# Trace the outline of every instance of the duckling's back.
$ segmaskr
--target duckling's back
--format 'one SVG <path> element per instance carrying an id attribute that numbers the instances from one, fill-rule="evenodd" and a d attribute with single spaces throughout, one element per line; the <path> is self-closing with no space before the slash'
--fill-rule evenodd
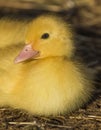
<path id="1" fill-rule="evenodd" d="M 3 47 L 16 44 L 23 42 L 24 42 L 26 29 L 27 28 L 28 20 L 20 20 L 16 18 L 10 17 L 8 17 L 4 16 L 6 17 L 1 17 L 0 20 L 0 48 Z"/>

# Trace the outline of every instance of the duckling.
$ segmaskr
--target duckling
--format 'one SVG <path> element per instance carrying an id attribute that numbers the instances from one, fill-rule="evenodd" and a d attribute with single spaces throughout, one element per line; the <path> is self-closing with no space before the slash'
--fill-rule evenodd
<path id="1" fill-rule="evenodd" d="M 28 24 L 25 39 L 25 44 L 23 47 L 19 44 L 15 46 L 15 45 L 8 46 L 0 50 L 0 76 L 1 74 L 0 82 L 1 86 L 0 87 L 0 105 L 8 105 L 13 107 L 22 109 L 26 110 L 31 113 L 37 115 L 43 115 L 47 116 L 52 115 L 57 115 L 71 112 L 75 110 L 80 107 L 88 101 L 91 97 L 93 89 L 92 80 L 89 75 L 84 66 L 73 58 L 75 50 L 75 44 L 73 40 L 73 36 L 71 26 L 61 18 L 57 16 L 51 15 L 42 15 L 33 20 Z"/>

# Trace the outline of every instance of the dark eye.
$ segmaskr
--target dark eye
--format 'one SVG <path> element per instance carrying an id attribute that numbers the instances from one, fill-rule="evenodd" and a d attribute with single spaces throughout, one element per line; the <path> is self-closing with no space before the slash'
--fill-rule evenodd
<path id="1" fill-rule="evenodd" d="M 41 39 L 45 39 L 49 38 L 49 34 L 48 33 L 44 33 L 41 37 Z"/>

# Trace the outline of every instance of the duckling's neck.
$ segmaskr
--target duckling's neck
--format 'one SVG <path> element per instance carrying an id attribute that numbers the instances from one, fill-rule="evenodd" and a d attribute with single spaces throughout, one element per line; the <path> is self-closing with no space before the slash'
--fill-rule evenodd
<path id="1" fill-rule="evenodd" d="M 33 72 L 37 71 L 35 72 L 39 72 L 39 73 L 36 73 L 38 76 L 39 74 L 41 71 L 43 74 L 47 73 L 51 73 L 49 72 L 54 71 L 55 73 L 56 70 L 59 71 L 57 70 L 61 71 L 62 69 L 63 68 L 67 66 L 68 66 L 69 62 L 71 65 L 72 61 L 68 58 L 63 56 L 55 56 L 53 57 L 44 58 L 40 59 L 36 59 L 28 62 L 28 61 L 24 63 L 24 67 L 23 65 L 24 70 L 28 70 L 28 73 L 30 73 L 30 71 L 29 70 L 33 71 Z M 29 69 L 27 69 L 28 67 Z"/>
<path id="2" fill-rule="evenodd" d="M 40 70 L 41 68 L 43 72 L 43 69 L 45 71 L 49 70 L 48 71 L 51 69 L 52 70 L 56 69 L 55 70 L 59 67 L 59 68 L 63 68 L 67 63 L 68 65 L 68 62 L 72 62 L 73 61 L 69 58 L 65 56 L 51 56 L 53 57 L 48 57 L 44 58 L 36 59 L 24 62 L 23 65 L 25 66 L 22 66 L 26 68 L 26 71 L 28 67 L 29 67 L 28 71 L 29 69 L 33 70 L 31 68 L 35 69 L 33 71 L 37 70 L 38 68 Z"/>
<path id="3" fill-rule="evenodd" d="M 59 61 L 63 60 L 66 61 L 64 60 L 69 61 L 73 58 L 72 57 L 64 56 L 49 56 L 51 57 L 46 57 L 37 59 L 37 58 L 33 60 L 30 61 L 38 62 L 49 61 Z"/>

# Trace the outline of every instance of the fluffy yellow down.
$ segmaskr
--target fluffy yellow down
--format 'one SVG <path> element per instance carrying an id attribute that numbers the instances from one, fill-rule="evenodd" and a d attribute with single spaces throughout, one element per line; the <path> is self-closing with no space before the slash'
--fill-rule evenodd
<path id="1" fill-rule="evenodd" d="M 40 115 L 46 115 L 44 116 L 53 115 L 58 115 L 66 112 L 68 113 L 82 106 L 91 97 L 91 93 L 93 89 L 92 84 L 89 78 L 87 73 L 83 73 L 86 69 L 80 63 L 73 61 L 72 57 L 74 53 L 74 49 L 75 49 L 73 40 L 72 35 L 72 31 L 68 24 L 60 18 L 56 16 L 48 15 L 42 15 L 35 19 L 30 22 L 29 24 L 16 21 L 10 22 L 3 20 L 0 23 L 0 63 L 0 106 L 6 105 L 10 105 L 9 106 L 26 110 L 33 114 Z M 37 58 L 25 61 L 21 63 L 17 64 L 13 62 L 15 58 L 21 50 L 23 45 L 19 44 L 24 42 L 27 44 L 31 44 L 33 47 L 33 49 L 40 51 L 40 55 Z M 43 40 L 42 36 L 45 32 L 49 34 L 49 38 Z M 28 28 L 26 33 L 26 27 Z"/>

